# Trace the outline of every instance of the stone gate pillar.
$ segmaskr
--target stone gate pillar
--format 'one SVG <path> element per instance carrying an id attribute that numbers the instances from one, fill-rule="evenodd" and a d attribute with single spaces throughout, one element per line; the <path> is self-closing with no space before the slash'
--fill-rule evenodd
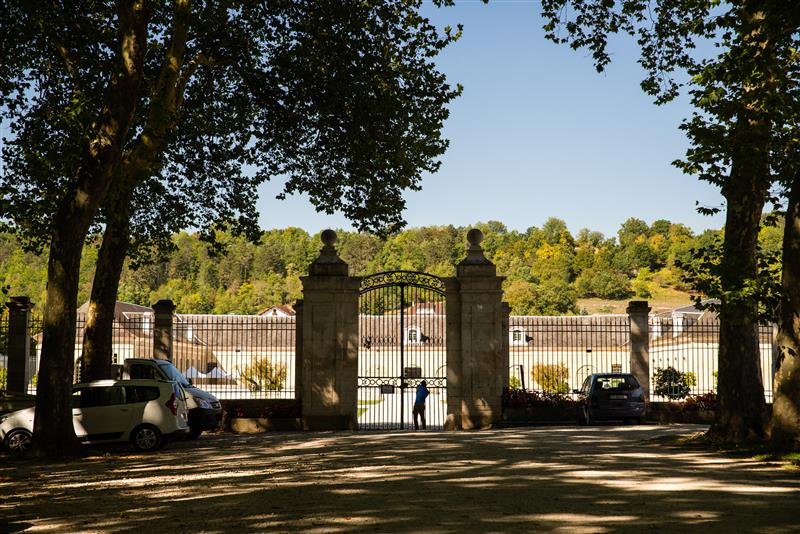
<path id="1" fill-rule="evenodd" d="M 154 313 L 153 358 L 173 361 L 173 315 L 176 308 L 175 304 L 171 300 L 163 299 L 153 304 Z"/>
<path id="2" fill-rule="evenodd" d="M 460 429 L 489 428 L 501 417 L 502 390 L 508 382 L 509 357 L 508 334 L 508 305 L 502 302 L 502 284 L 504 277 L 496 276 L 496 267 L 484 255 L 480 244 L 484 236 L 478 229 L 471 229 L 467 237 L 469 243 L 468 256 L 456 266 L 457 276 L 446 280 L 447 316 L 447 390 L 448 412 L 444 427 L 449 430 Z"/>
<path id="3" fill-rule="evenodd" d="M 630 366 L 631 372 L 639 381 L 644 391 L 644 398 L 649 401 L 650 395 L 650 369 L 649 346 L 649 313 L 651 309 L 646 301 L 630 301 L 627 310 L 630 323 Z"/>
<path id="4" fill-rule="evenodd" d="M 356 428 L 356 401 L 357 395 L 359 278 L 349 276 L 347 264 L 339 258 L 334 247 L 337 237 L 333 230 L 325 230 L 321 236 L 323 247 L 318 258 L 311 264 L 309 276 L 301 277 L 303 288 L 302 319 L 297 325 L 300 338 L 296 346 L 300 349 L 297 367 L 301 376 L 300 397 L 305 428 L 311 430 L 343 430 Z"/>
<path id="5" fill-rule="evenodd" d="M 31 361 L 30 338 L 30 318 L 33 304 L 28 297 L 15 296 L 10 298 L 6 305 L 9 311 L 8 332 L 7 390 L 14 392 L 27 393 L 27 387 L 36 369 L 36 360 Z"/>

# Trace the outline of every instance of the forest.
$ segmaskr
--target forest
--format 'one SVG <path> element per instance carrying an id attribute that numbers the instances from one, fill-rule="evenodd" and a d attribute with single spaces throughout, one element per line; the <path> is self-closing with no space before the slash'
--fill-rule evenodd
<path id="1" fill-rule="evenodd" d="M 614 311 L 610 306 L 586 309 L 586 298 L 621 302 L 633 298 L 657 300 L 667 295 L 684 297 L 687 304 L 690 285 L 681 266 L 693 263 L 697 251 L 712 247 L 722 239 L 722 230 L 707 230 L 697 234 L 685 225 L 661 219 L 649 223 L 637 218 L 628 218 L 613 237 L 585 228 L 573 235 L 562 219 L 550 218 L 540 227 L 531 227 L 523 232 L 508 229 L 502 222 L 492 221 L 473 225 L 486 235 L 482 245 L 488 258 L 497 265 L 498 274 L 507 277 L 504 283 L 505 297 L 515 315 L 561 315 Z M 137 258 L 130 259 L 122 273 L 118 300 L 149 306 L 160 299 L 172 299 L 179 313 L 252 314 L 274 304 L 291 304 L 302 295 L 301 280 L 320 248 L 319 234 L 311 235 L 299 227 L 264 231 L 257 242 L 224 232 L 216 237 L 223 246 L 221 253 L 207 247 L 198 234 L 180 232 L 173 236 L 171 250 L 159 260 L 137 265 Z M 351 274 L 358 275 L 400 269 L 428 272 L 440 276 L 454 276 L 454 265 L 465 256 L 467 227 L 432 226 L 407 229 L 383 239 L 370 234 L 338 230 L 337 248 L 341 257 L 350 265 Z M 28 295 L 40 309 L 44 307 L 47 258 L 26 251 L 12 234 L 0 234 L 0 283 L 5 289 L 0 298 L 4 302 L 10 295 Z M 79 303 L 89 298 L 100 239 L 92 235 L 85 245 L 81 267 Z M 783 228 L 764 224 L 760 234 L 760 247 L 765 254 L 780 252 Z"/>

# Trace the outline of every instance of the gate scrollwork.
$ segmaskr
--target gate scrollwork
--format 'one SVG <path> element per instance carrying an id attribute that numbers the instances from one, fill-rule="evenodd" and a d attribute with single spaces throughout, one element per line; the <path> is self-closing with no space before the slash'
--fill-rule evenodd
<path id="1" fill-rule="evenodd" d="M 380 287 L 395 286 L 414 286 L 432 290 L 440 294 L 444 295 L 445 291 L 445 285 L 442 279 L 433 275 L 427 273 L 412 271 L 393 271 L 387 272 L 379 273 L 364 277 L 361 281 L 360 291 L 363 293 Z"/>

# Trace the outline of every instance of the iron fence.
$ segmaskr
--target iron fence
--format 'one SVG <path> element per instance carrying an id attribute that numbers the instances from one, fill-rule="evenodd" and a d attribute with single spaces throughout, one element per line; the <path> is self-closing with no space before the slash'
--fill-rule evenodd
<path id="1" fill-rule="evenodd" d="M 196 385 L 222 399 L 295 399 L 295 317 L 288 317 L 232 315 L 189 315 L 179 314 L 173 318 L 173 363 Z"/>
<path id="2" fill-rule="evenodd" d="M 173 321 L 172 361 L 194 384 L 222 399 L 295 399 L 295 318 L 230 315 L 174 315 Z M 127 358 L 153 358 L 154 316 L 152 312 L 132 313 L 119 315 L 112 324 L 112 365 L 123 365 Z M 87 317 L 85 313 L 76 315 L 74 380 L 79 383 L 83 378 L 83 348 Z M 32 367 L 37 370 L 41 351 L 41 316 L 33 315 L 31 322 Z M 36 376 L 35 371 L 28 392 L 36 393 Z M 0 324 L 0 337 L 7 327 L 7 321 Z"/>
<path id="3" fill-rule="evenodd" d="M 112 337 L 111 341 L 112 359 L 112 365 L 118 365 L 123 364 L 124 360 L 130 358 L 151 358 L 153 345 L 153 313 L 126 313 L 116 317 L 112 324 Z M 74 378 L 76 382 L 82 381 L 85 377 L 83 372 L 84 368 L 83 347 L 88 315 L 80 312 L 76 317 L 75 342 L 75 357 Z"/>
<path id="4" fill-rule="evenodd" d="M 570 394 L 575 389 L 580 388 L 585 378 L 594 373 L 611 372 L 630 372 L 630 328 L 628 315 L 607 315 L 603 316 L 511 316 L 509 323 L 509 341 L 510 385 L 544 393 L 555 393 Z"/>
<path id="5" fill-rule="evenodd" d="M 295 318 L 233 315 L 175 315 L 173 319 L 173 363 L 197 385 L 223 399 L 295 399 Z M 589 374 L 601 372 L 630 372 L 630 328 L 628 315 L 552 317 L 511 316 L 509 321 L 510 385 L 540 392 L 568 393 L 578 388 Z M 700 395 L 717 390 L 719 322 L 709 315 L 697 318 L 652 316 L 649 321 L 650 341 L 651 400 L 662 401 L 686 395 Z M 154 316 L 147 313 L 126 313 L 114 320 L 112 337 L 113 363 L 120 364 L 130 357 L 149 358 L 153 356 Z M 760 326 L 759 333 L 762 377 L 766 400 L 771 403 L 775 345 L 773 326 Z M 30 320 L 31 355 L 28 364 L 31 371 L 28 391 L 35 394 L 42 336 L 42 317 L 35 313 Z M 398 336 L 419 334 L 410 330 L 403 335 L 393 331 L 385 340 L 377 330 L 365 337 L 362 323 L 362 351 L 385 350 L 384 345 L 397 342 Z M 75 379 L 80 380 L 86 314 L 77 314 L 75 335 Z M 685 379 L 685 391 L 657 390 L 659 373 L 671 368 Z M 0 313 L 0 370 L 8 368 L 8 311 Z M 444 333 L 423 326 L 420 333 L 431 340 L 418 346 L 436 345 L 444 354 Z M 0 371 L 0 385 L 4 379 L 5 373 Z M 439 367 L 445 366 L 443 354 Z M 362 314 L 361 322 L 370 320 Z"/>
<path id="6" fill-rule="evenodd" d="M 7 385 L 8 351 L 8 335 L 9 319 L 7 310 L 4 307 L 0 314 L 0 389 L 6 389 Z"/>
<path id="7" fill-rule="evenodd" d="M 698 318 L 684 317 L 650 317 L 650 344 L 651 400 L 664 401 L 682 398 L 688 395 L 701 395 L 717 390 L 717 379 L 720 324 L 715 318 L 707 318 L 703 316 Z M 774 335 L 772 326 L 759 326 L 759 347 L 762 378 L 767 402 L 772 402 L 772 387 L 774 364 Z M 668 371 L 673 368 L 678 373 Z"/>

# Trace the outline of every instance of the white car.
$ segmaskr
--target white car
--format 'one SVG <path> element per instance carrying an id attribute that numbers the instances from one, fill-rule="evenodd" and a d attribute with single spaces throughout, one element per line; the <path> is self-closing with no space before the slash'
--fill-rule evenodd
<path id="1" fill-rule="evenodd" d="M 166 445 L 172 436 L 188 434 L 188 413 L 185 393 L 180 385 L 175 382 L 158 380 L 105 380 L 73 385 L 72 409 L 74 430 L 79 439 L 86 443 L 130 442 L 135 449 L 141 451 L 152 451 Z M 0 416 L 0 440 L 11 453 L 22 453 L 30 448 L 35 408 L 29 408 Z"/>

